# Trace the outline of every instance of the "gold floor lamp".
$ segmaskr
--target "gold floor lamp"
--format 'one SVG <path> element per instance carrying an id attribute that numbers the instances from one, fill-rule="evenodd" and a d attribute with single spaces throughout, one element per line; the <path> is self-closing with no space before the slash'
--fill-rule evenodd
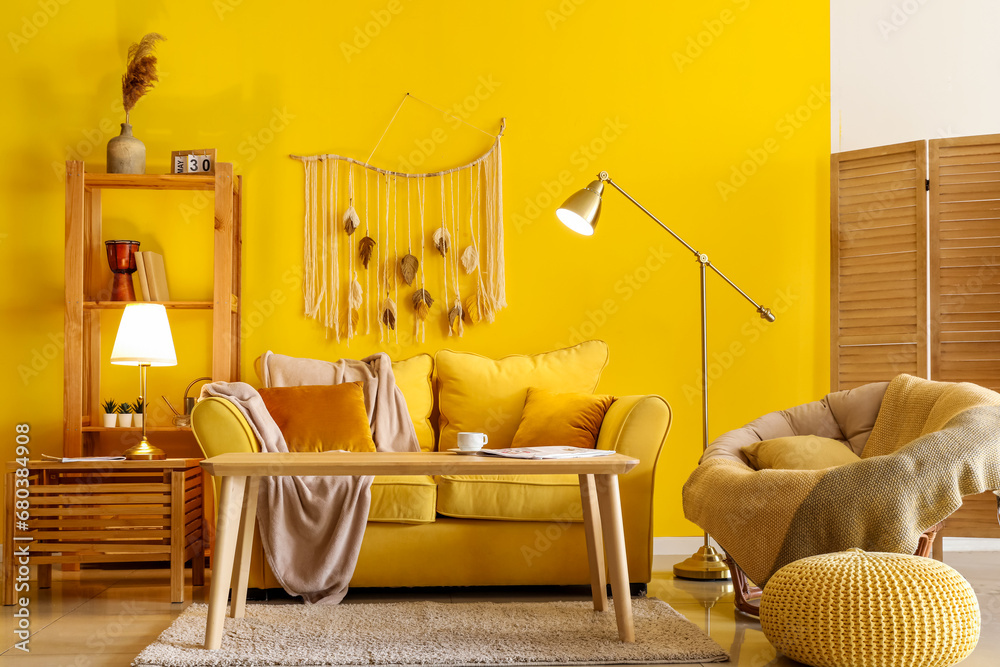
<path id="1" fill-rule="evenodd" d="M 775 317 L 771 310 L 757 303 L 710 262 L 706 255 L 697 251 L 613 181 L 607 173 L 603 171 L 586 188 L 571 195 L 557 211 L 557 215 L 561 222 L 575 232 L 588 236 L 594 234 L 601 210 L 604 184 L 610 184 L 689 250 L 697 259 L 700 271 L 701 293 L 701 345 L 702 367 L 703 446 L 703 452 L 709 443 L 707 310 L 707 290 L 706 279 L 707 269 L 711 269 L 753 305 L 764 320 L 774 323 Z M 710 536 L 706 531 L 703 545 L 696 554 L 674 566 L 673 571 L 676 576 L 688 579 L 712 580 L 729 578 L 729 571 L 722 557 L 710 543 Z"/>
<path id="2" fill-rule="evenodd" d="M 176 356 L 165 307 L 161 304 L 147 303 L 133 303 L 126 306 L 118 329 L 110 360 L 112 364 L 138 366 L 140 375 L 140 401 L 143 405 L 144 413 L 140 442 L 123 452 L 128 460 L 161 460 L 166 458 L 164 452 L 150 443 L 146 436 L 148 405 L 146 381 L 147 369 L 151 366 L 177 366 Z"/>

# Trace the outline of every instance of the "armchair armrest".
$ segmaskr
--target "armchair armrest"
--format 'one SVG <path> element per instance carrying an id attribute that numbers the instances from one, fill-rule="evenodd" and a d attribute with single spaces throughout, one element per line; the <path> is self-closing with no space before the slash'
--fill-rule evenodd
<path id="1" fill-rule="evenodd" d="M 665 399 L 656 395 L 618 397 L 607 412 L 598 437 L 597 449 L 613 449 L 619 453 L 639 459 L 640 463 L 630 472 L 619 477 L 619 482 L 631 582 L 646 582 L 651 581 L 653 536 L 653 496 L 656 465 L 671 426 L 672 411 Z"/>

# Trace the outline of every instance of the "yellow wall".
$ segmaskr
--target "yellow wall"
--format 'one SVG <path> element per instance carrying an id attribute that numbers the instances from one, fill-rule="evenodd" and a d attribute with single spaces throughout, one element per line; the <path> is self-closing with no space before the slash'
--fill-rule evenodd
<path id="1" fill-rule="evenodd" d="M 659 471 L 655 533 L 661 536 L 697 534 L 680 510 L 680 489 L 700 452 L 698 277 L 693 257 L 617 193 L 609 193 L 597 237 L 577 237 L 556 222 L 553 211 L 563 197 L 604 169 L 779 317 L 764 328 L 751 307 L 718 279 L 710 278 L 712 434 L 716 436 L 765 412 L 816 398 L 828 387 L 827 273 L 829 18 L 824 4 L 735 0 L 601 3 L 583 0 L 481 2 L 384 0 L 352 2 L 147 2 L 8 0 L 0 11 L 3 26 L 0 189 L 0 264 L 3 268 L 3 459 L 12 458 L 15 422 L 31 424 L 33 454 L 57 453 L 61 446 L 64 194 L 59 165 L 67 158 L 85 158 L 91 170 L 103 171 L 105 145 L 123 118 L 116 108 L 126 46 L 150 30 L 169 37 L 159 48 L 161 82 L 132 112 L 136 134 L 146 142 L 149 172 L 166 172 L 171 149 L 213 146 L 246 177 L 243 369 L 252 378 L 251 360 L 264 350 L 328 358 L 361 356 L 381 348 L 366 338 L 348 348 L 328 341 L 319 325 L 305 319 L 296 275 L 302 263 L 302 167 L 286 155 L 332 151 L 365 159 L 407 90 L 491 131 L 506 116 L 504 192 L 509 307 L 493 325 L 471 328 L 463 339 L 449 339 L 431 325 L 427 343 L 391 349 L 397 357 L 447 346 L 492 355 L 538 352 L 591 336 L 608 340 L 613 355 L 600 387 L 608 393 L 662 393 L 676 410 L 676 423 Z M 105 197 L 105 238 L 138 236 L 144 248 L 165 253 L 172 293 L 181 298 L 207 298 L 211 255 L 211 208 L 192 193 L 137 195 L 117 192 Z M 372 161 L 393 167 L 439 128 L 448 137 L 424 163 L 434 168 L 467 160 L 489 144 L 489 138 L 409 101 Z M 207 371 L 208 316 L 172 315 L 181 367 L 152 371 L 150 394 L 178 399 L 187 381 Z M 133 397 L 135 370 L 107 366 L 101 396 Z M 109 355 L 118 317 L 105 315 L 103 344 Z"/>

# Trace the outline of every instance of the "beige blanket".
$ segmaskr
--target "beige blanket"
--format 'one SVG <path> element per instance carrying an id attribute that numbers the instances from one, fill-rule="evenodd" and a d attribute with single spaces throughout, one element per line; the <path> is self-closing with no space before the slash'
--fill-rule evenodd
<path id="1" fill-rule="evenodd" d="M 258 503 L 258 525 L 265 554 L 274 576 L 289 594 L 301 596 L 308 603 L 337 604 L 345 596 L 355 568 L 368 517 L 372 477 L 283 476 L 262 478 Z M 327 384 L 363 380 L 370 423 L 377 449 L 381 451 L 420 451 L 410 419 L 401 420 L 399 415 L 407 415 L 405 400 L 395 385 L 389 358 L 381 353 L 363 361 L 343 360 L 329 364 L 332 373 L 327 382 L 297 381 L 294 375 L 284 374 L 271 380 L 284 384 Z M 233 402 L 248 420 L 264 452 L 288 452 L 287 444 L 256 390 L 247 383 L 219 383 L 203 386 L 202 396 L 218 396 Z M 352 456 L 346 452 L 330 451 L 329 456 Z M 330 443 L 330 450 L 336 450 L 336 443 Z"/>
<path id="2" fill-rule="evenodd" d="M 931 382 L 903 374 L 890 383 L 860 462 L 818 471 L 756 470 L 730 458 L 709 458 L 695 470 L 683 488 L 685 516 L 712 534 L 753 582 L 763 586 L 781 566 L 804 557 L 859 547 L 869 551 L 913 553 L 921 534 L 959 508 L 962 497 L 1000 488 L 1000 394 L 969 383 L 958 384 Z"/>

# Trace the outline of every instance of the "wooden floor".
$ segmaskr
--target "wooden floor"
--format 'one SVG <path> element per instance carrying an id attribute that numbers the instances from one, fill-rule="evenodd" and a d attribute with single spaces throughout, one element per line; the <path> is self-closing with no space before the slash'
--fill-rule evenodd
<path id="1" fill-rule="evenodd" d="M 32 633 L 29 655 L 15 649 L 13 607 L 4 607 L 0 615 L 0 664 L 4 667 L 125 666 L 163 631 L 188 603 L 176 604 L 169 603 L 168 570 L 86 570 L 75 573 L 55 573 L 52 589 L 34 592 L 30 608 Z M 726 664 L 741 667 L 776 667 L 799 664 L 778 655 L 763 636 L 758 622 L 733 612 L 731 586 L 727 583 L 695 582 L 674 579 L 669 569 L 681 557 L 656 557 L 654 581 L 649 585 L 649 595 L 664 600 L 703 629 L 708 622 L 710 635 L 731 653 L 732 661 Z M 975 588 L 982 612 L 983 630 L 978 648 L 962 667 L 994 667 L 1000 663 L 1000 552 L 945 553 L 945 560 L 963 574 Z M 350 592 L 346 603 L 380 602 L 418 598 L 444 602 L 572 599 L 589 600 L 589 587 L 566 589 L 425 589 L 409 592 L 404 589 L 358 589 Z M 209 588 L 191 588 L 189 573 L 186 599 L 205 602 Z"/>

